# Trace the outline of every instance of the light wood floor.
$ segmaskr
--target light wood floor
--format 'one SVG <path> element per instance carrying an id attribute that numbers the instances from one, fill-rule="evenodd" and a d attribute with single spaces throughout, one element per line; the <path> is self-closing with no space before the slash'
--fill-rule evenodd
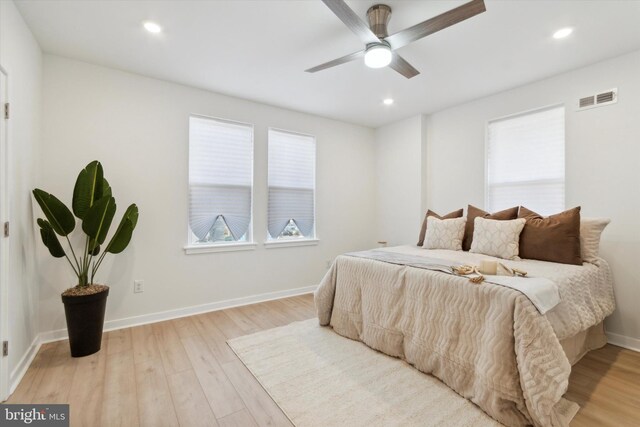
<path id="1" fill-rule="evenodd" d="M 292 426 L 286 417 L 226 344 L 227 339 L 313 317 L 314 313 L 312 295 L 305 295 L 105 333 L 101 352 L 79 359 L 70 358 L 67 341 L 43 345 L 22 381 L 7 403 L 70 403 L 71 426 L 184 426 Z M 567 397 L 582 406 L 571 426 L 640 426 L 640 354 L 609 345 L 602 349 L 590 353 L 574 367 Z"/>

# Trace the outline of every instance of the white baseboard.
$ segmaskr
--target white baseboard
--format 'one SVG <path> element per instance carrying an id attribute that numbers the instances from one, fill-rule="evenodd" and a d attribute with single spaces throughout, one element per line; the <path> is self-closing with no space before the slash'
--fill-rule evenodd
<path id="1" fill-rule="evenodd" d="M 299 288 L 273 292 L 209 303 L 200 305 L 153 313 L 126 318 L 106 321 L 104 327 L 104 332 L 109 331 L 184 317 L 214 311 L 235 307 L 253 304 L 278 299 L 311 293 L 316 290 L 316 285 Z M 47 343 L 67 339 L 68 335 L 66 329 L 60 329 L 39 333 L 40 343 Z"/>
<path id="2" fill-rule="evenodd" d="M 610 332 L 606 332 L 607 339 L 609 344 L 615 345 L 621 347 L 638 352 L 640 352 L 640 339 L 629 337 L 622 335 L 617 334 Z"/>
<path id="3" fill-rule="evenodd" d="M 16 366 L 12 371 L 10 375 L 9 382 L 10 387 L 9 390 L 9 396 L 13 393 L 22 379 L 38 352 L 41 346 L 40 337 L 39 334 L 33 341 L 21 359 Z"/>

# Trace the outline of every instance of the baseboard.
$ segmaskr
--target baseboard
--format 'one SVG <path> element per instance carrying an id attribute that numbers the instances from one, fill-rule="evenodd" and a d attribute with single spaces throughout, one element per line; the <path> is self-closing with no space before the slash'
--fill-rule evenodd
<path id="1" fill-rule="evenodd" d="M 38 335 L 33 341 L 21 359 L 13 370 L 10 375 L 9 381 L 10 387 L 9 392 L 9 396 L 13 393 L 22 379 L 38 352 L 41 346 L 40 336 Z"/>
<path id="2" fill-rule="evenodd" d="M 615 345 L 621 347 L 638 352 L 640 352 L 640 339 L 630 337 L 613 333 L 611 332 L 606 332 L 607 339 L 609 344 Z"/>
<path id="3" fill-rule="evenodd" d="M 311 293 L 316 290 L 316 285 L 299 288 L 273 292 L 226 300 L 188 307 L 120 319 L 106 321 L 104 327 L 104 331 L 109 331 L 152 323 L 209 312 L 230 308 L 258 303 L 278 299 Z M 39 333 L 40 344 L 62 340 L 68 338 L 66 329 L 52 330 Z"/>

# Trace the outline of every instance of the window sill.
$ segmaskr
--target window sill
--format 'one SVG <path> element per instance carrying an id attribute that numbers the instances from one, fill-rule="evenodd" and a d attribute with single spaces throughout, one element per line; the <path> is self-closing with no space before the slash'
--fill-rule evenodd
<path id="1" fill-rule="evenodd" d="M 292 239 L 290 240 L 276 240 L 268 241 L 264 242 L 264 247 L 268 249 L 289 247 L 306 246 L 314 246 L 319 244 L 319 239 L 304 239 L 296 240 Z"/>
<path id="2" fill-rule="evenodd" d="M 185 252 L 187 255 L 196 254 L 206 253 L 225 252 L 246 251 L 255 249 L 258 243 L 252 242 L 243 242 L 241 243 L 215 244 L 216 245 L 188 245 L 184 247 Z"/>

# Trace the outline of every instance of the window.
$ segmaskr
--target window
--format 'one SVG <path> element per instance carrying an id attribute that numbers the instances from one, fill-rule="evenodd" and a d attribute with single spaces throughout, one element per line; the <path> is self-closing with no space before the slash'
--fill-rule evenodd
<path id="1" fill-rule="evenodd" d="M 565 188 L 565 156 L 564 107 L 560 106 L 517 115 L 489 122 L 487 137 L 487 208 L 491 211 L 496 211 L 519 205 L 523 205 L 543 215 L 548 215 L 564 210 Z"/>
<path id="2" fill-rule="evenodd" d="M 269 128 L 268 141 L 268 226 L 269 240 L 315 239 L 315 166 L 316 146 L 314 137 Z"/>
<path id="3" fill-rule="evenodd" d="M 253 174 L 253 126 L 245 124 L 196 116 L 191 116 L 189 123 L 189 245 L 203 244 L 208 245 L 235 242 L 251 241 L 252 178 Z"/>

